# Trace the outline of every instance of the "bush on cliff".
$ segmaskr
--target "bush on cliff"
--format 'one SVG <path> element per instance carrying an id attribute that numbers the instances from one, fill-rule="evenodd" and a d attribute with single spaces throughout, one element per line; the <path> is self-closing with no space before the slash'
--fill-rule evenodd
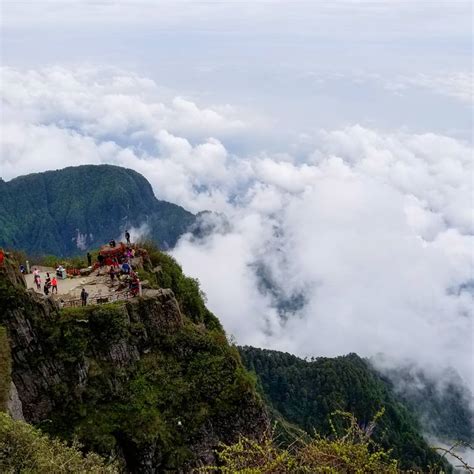
<path id="1" fill-rule="evenodd" d="M 300 439 L 296 441 L 287 449 L 277 445 L 272 437 L 266 436 L 258 441 L 248 439 L 243 437 L 236 443 L 232 445 L 223 445 L 218 454 L 220 467 L 208 466 L 200 472 L 217 472 L 223 474 L 258 474 L 275 473 L 284 474 L 323 473 L 334 474 L 342 472 L 347 473 L 374 473 L 395 474 L 399 472 L 396 460 L 391 458 L 391 453 L 380 447 L 371 440 L 371 428 L 383 414 L 383 410 L 376 415 L 367 429 L 362 429 L 353 415 L 343 412 L 336 412 L 329 418 L 329 422 L 333 427 L 333 436 L 323 437 L 317 434 L 308 439 Z M 345 427 L 341 432 L 336 429 L 336 423 Z"/>
<path id="2" fill-rule="evenodd" d="M 172 289 L 177 299 L 184 314 L 196 323 L 204 323 L 208 329 L 223 329 L 217 317 L 210 311 L 206 308 L 206 298 L 197 279 L 184 276 L 182 268 L 172 256 L 159 250 L 153 242 L 147 241 L 139 245 L 147 250 L 150 261 L 151 267 L 161 267 L 157 275 L 158 285 L 163 288 L 168 288 Z"/>
<path id="3" fill-rule="evenodd" d="M 112 462 L 108 462 L 94 453 L 83 455 L 76 443 L 70 446 L 60 440 L 50 438 L 37 429 L 26 423 L 12 420 L 6 413 L 0 413 L 0 472 L 7 474 L 19 473 L 56 474 L 70 473 L 79 474 L 114 474 L 120 472 L 118 465 Z"/>

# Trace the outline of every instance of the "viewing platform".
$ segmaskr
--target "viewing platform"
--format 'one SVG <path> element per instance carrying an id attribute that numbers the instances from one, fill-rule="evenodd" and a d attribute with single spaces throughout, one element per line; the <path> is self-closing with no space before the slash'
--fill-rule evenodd
<path id="1" fill-rule="evenodd" d="M 58 268 L 32 265 L 29 273 L 24 275 L 27 288 L 56 301 L 60 307 L 75 307 L 84 305 L 81 293 L 84 289 L 87 294 L 86 305 L 92 305 L 108 303 L 119 301 L 126 301 L 137 296 L 144 295 L 154 291 L 143 287 L 147 285 L 147 281 L 140 281 L 138 273 L 143 267 L 146 250 L 139 248 L 135 245 L 126 245 L 120 242 L 115 245 L 106 245 L 100 249 L 98 259 L 89 266 L 84 268 L 63 267 L 58 259 Z M 44 287 L 48 278 L 52 281 L 54 277 L 57 283 L 56 287 L 51 286 L 46 294 Z"/>

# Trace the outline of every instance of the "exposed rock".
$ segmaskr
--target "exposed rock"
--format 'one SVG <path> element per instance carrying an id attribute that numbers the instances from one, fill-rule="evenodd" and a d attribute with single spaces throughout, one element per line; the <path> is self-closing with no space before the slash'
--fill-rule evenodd
<path id="1" fill-rule="evenodd" d="M 223 332 L 209 330 L 202 324 L 198 325 L 185 318 L 172 291 L 168 289 L 146 290 L 143 296 L 126 302 L 61 310 L 53 300 L 26 290 L 23 282 L 10 263 L 0 270 L 0 324 L 6 327 L 10 342 L 12 365 L 12 390 L 10 395 L 9 410 L 16 417 L 34 424 L 50 420 L 44 427 L 54 434 L 77 437 L 88 446 L 89 438 L 94 440 L 90 446 L 96 448 L 97 440 L 106 439 L 108 444 L 99 446 L 100 453 L 124 457 L 130 472 L 153 473 L 171 469 L 175 472 L 189 472 L 193 467 L 215 461 L 215 450 L 221 442 L 235 442 L 240 434 L 258 438 L 269 426 L 268 418 L 262 403 L 248 379 L 237 355 L 228 345 Z M 104 430 L 104 435 L 94 438 L 94 430 Z M 109 414 L 105 423 L 100 413 Z M 177 418 L 184 420 L 177 425 Z"/>
<path id="2" fill-rule="evenodd" d="M 25 421 L 22 408 L 22 404 L 20 399 L 18 395 L 18 392 L 14 383 L 12 381 L 11 386 L 9 399 L 7 405 L 7 412 L 13 419 L 18 420 Z"/>
<path id="3" fill-rule="evenodd" d="M 86 267 L 88 268 L 83 268 L 79 270 L 81 276 L 86 276 L 90 275 L 93 271 L 93 268 L 91 267 Z"/>

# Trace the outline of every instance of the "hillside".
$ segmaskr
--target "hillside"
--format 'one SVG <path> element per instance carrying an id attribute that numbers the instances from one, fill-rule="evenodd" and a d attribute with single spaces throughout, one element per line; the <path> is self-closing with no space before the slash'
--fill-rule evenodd
<path id="1" fill-rule="evenodd" d="M 331 416 L 337 410 L 353 413 L 363 430 L 372 431 L 371 422 L 382 408 L 385 414 L 377 422 L 371 438 L 381 446 L 341 442 L 348 451 L 346 462 L 368 462 L 377 449 L 386 450 L 388 466 L 394 458 L 402 469 L 426 469 L 441 462 L 440 457 L 429 448 L 413 415 L 404 406 L 387 381 L 381 378 L 366 361 L 354 354 L 331 359 L 319 358 L 309 362 L 289 354 L 247 347 L 238 350 L 229 345 L 219 321 L 206 307 L 197 281 L 185 276 L 176 261 L 166 254 L 149 246 L 141 273 L 153 286 L 144 296 L 112 303 L 60 309 L 54 299 L 27 290 L 15 263 L 8 256 L 0 270 L 0 406 L 16 418 L 23 419 L 50 435 L 65 440 L 77 439 L 89 450 L 126 465 L 129 472 L 146 473 L 169 471 L 189 472 L 193 467 L 217 462 L 215 449 L 223 443 L 233 452 L 241 436 L 261 443 L 270 432 L 270 418 L 279 423 L 277 446 L 318 433 L 309 445 L 337 449 L 339 441 L 332 438 L 333 428 L 344 431 L 344 419 Z"/>
<path id="2" fill-rule="evenodd" d="M 11 378 L 10 400 L 15 399 L 15 409 L 10 411 L 48 433 L 66 440 L 78 439 L 85 447 L 107 457 L 113 456 L 126 463 L 128 472 L 148 473 L 180 470 L 188 473 L 194 465 L 214 462 L 214 451 L 221 442 L 230 443 L 237 441 L 240 434 L 253 438 L 261 436 L 269 427 L 265 408 L 255 389 L 254 382 L 241 363 L 237 349 L 229 345 L 218 321 L 205 307 L 196 282 L 185 277 L 173 259 L 160 252 L 150 254 L 150 266 L 161 265 L 160 284 L 170 288 L 155 290 L 154 295 L 121 302 L 83 307 L 59 309 L 55 301 L 26 290 L 16 264 L 7 258 L 0 270 L 0 326 L 7 330 L 11 365 L 4 355 L 2 381 Z"/>
<path id="3" fill-rule="evenodd" d="M 310 362 L 286 353 L 249 347 L 241 347 L 240 352 L 246 367 L 257 375 L 260 388 L 272 409 L 274 418 L 278 421 L 280 417 L 311 434 L 315 431 L 323 435 L 331 435 L 332 431 L 330 419 L 333 412 L 339 410 L 353 414 L 363 426 L 367 426 L 381 408 L 385 409 L 384 415 L 378 421 L 372 438 L 386 449 L 390 449 L 394 458 L 399 460 L 401 469 L 421 469 L 425 471 L 429 466 L 439 462 L 439 457 L 422 438 L 420 428 L 412 415 L 398 399 L 387 384 L 380 377 L 365 361 L 355 354 L 334 358 L 317 358 Z M 338 427 L 336 419 L 332 421 Z"/>
<path id="4" fill-rule="evenodd" d="M 178 206 L 155 198 L 151 185 L 143 176 L 132 170 L 109 165 L 86 165 L 22 176 L 7 182 L 0 179 L 0 247 L 13 248 L 35 255 L 52 254 L 60 256 L 73 255 L 98 246 L 109 240 L 123 235 L 124 230 L 146 224 L 150 237 L 164 248 L 172 247 L 194 221 L 194 215 Z"/>
<path id="5" fill-rule="evenodd" d="M 424 431 L 430 437 L 441 441 L 448 445 L 455 440 L 470 444 L 474 443 L 474 415 L 471 408 L 472 396 L 468 388 L 454 370 L 447 371 L 443 376 L 436 379 L 431 377 L 420 369 L 408 366 L 384 370 L 383 377 L 401 402 L 414 413 L 422 426 Z"/>
<path id="6" fill-rule="evenodd" d="M 52 439 L 45 435 L 41 431 L 22 421 L 14 420 L 4 413 L 0 412 L 0 472 L 5 473 L 36 473 L 61 474 L 65 473 L 86 474 L 116 474 L 120 473 L 119 466 L 104 459 L 92 452 L 85 456 L 76 445 L 71 447 L 62 441 L 57 439 Z"/>

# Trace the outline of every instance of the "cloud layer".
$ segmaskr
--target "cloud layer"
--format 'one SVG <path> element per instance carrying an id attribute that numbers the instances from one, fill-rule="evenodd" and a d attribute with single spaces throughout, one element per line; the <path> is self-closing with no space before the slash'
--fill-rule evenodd
<path id="1" fill-rule="evenodd" d="M 171 98 L 152 81 L 132 74 L 109 70 L 52 68 L 34 71 L 2 70 L 4 130 L 1 139 L 1 175 L 5 180 L 29 172 L 87 163 L 111 163 L 133 168 L 148 177 L 157 195 L 197 212 L 205 209 L 226 214 L 227 221 L 217 214 L 203 216 L 214 231 L 202 240 L 186 236 L 173 251 L 187 273 L 200 278 L 208 303 L 239 342 L 286 350 L 302 355 L 334 355 L 354 351 L 369 357 L 383 352 L 391 361 L 414 361 L 427 368 L 455 367 L 470 385 L 472 365 L 473 230 L 472 225 L 472 149 L 468 144 L 450 137 L 430 133 L 417 135 L 396 130 L 383 132 L 354 124 L 337 130 L 320 130 L 296 137 L 281 153 L 275 153 L 270 145 L 244 154 L 234 144 L 242 140 L 259 145 L 265 137 L 271 142 L 271 123 L 249 117 L 230 106 L 200 106 L 186 98 Z M 274 130 L 276 142 L 281 130 Z"/>

